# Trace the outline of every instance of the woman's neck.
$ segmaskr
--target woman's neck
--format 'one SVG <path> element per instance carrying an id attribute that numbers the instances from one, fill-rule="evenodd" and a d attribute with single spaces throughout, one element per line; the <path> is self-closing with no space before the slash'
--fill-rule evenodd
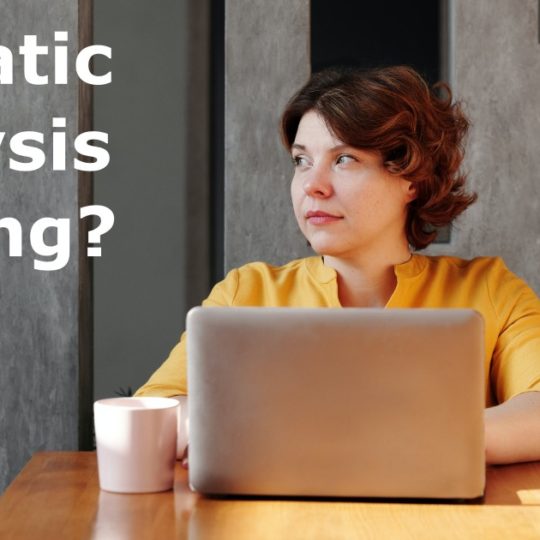
<path id="1" fill-rule="evenodd" d="M 395 253 L 392 257 L 382 256 L 359 257 L 352 259 L 325 256 L 324 261 L 326 265 L 335 269 L 337 274 L 338 291 L 339 301 L 343 307 L 384 307 L 394 292 L 397 282 L 394 269 L 395 265 L 402 264 L 412 257 L 408 248 Z"/>

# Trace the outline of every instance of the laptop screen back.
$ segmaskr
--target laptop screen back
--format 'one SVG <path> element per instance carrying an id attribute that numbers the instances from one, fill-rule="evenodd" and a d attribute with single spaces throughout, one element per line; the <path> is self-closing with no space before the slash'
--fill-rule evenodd
<path id="1" fill-rule="evenodd" d="M 398 309 L 196 308 L 188 314 L 188 373 L 190 424 L 190 484 L 202 493 L 339 497 L 473 498 L 483 494 L 485 475 L 483 427 L 484 391 L 483 376 L 483 320 L 476 311 L 461 309 Z"/>

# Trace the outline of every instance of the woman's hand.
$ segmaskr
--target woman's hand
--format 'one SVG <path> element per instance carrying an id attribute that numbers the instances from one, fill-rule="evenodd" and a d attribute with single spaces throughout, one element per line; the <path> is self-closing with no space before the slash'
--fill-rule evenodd
<path id="1" fill-rule="evenodd" d="M 500 464 L 540 460 L 540 391 L 531 391 L 517 395 L 503 403 L 485 410 L 485 427 L 486 461 L 491 464 Z"/>
<path id="2" fill-rule="evenodd" d="M 177 434 L 177 459 L 183 462 L 186 461 L 186 467 L 187 465 L 187 452 L 188 438 L 189 416 L 187 396 L 173 396 L 180 404 L 178 413 Z"/>
<path id="3" fill-rule="evenodd" d="M 186 446 L 186 447 L 183 454 L 181 459 L 182 465 L 183 468 L 187 469 L 189 468 L 188 463 L 188 446 Z"/>

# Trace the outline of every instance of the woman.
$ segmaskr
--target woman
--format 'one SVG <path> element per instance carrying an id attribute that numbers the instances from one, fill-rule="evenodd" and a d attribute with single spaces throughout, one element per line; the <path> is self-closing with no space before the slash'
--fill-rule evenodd
<path id="1" fill-rule="evenodd" d="M 540 459 L 540 301 L 528 286 L 508 270 L 499 258 L 480 258 L 469 261 L 451 257 L 427 257 L 411 251 L 426 247 L 436 236 L 435 228 L 448 225 L 477 198 L 464 190 L 465 176 L 458 171 L 463 158 L 463 140 L 469 124 L 458 104 L 452 103 L 450 90 L 444 84 L 432 91 L 415 71 L 405 66 L 364 71 L 331 70 L 315 74 L 288 104 L 282 117 L 282 137 L 295 165 L 291 193 L 296 219 L 305 237 L 319 256 L 293 261 L 280 268 L 256 262 L 231 271 L 222 282 L 216 285 L 203 306 L 391 307 L 471 307 L 482 313 L 485 322 L 486 458 L 489 463 L 505 463 Z M 136 395 L 184 396 L 187 392 L 185 372 L 185 334 L 170 356 Z M 437 90 L 448 94 L 438 98 Z"/>

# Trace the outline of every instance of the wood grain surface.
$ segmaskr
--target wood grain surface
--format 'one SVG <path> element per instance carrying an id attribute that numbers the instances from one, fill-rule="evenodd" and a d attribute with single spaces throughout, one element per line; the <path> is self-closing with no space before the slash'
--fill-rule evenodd
<path id="1" fill-rule="evenodd" d="M 108 539 L 186 538 L 199 540 L 244 539 L 396 539 L 540 539 L 540 462 L 488 468 L 486 494 L 483 500 L 465 504 L 394 501 L 215 499 L 203 497 L 191 492 L 187 484 L 187 473 L 177 464 L 174 490 L 162 493 L 126 495 L 105 492 L 99 490 L 95 452 L 43 452 L 35 455 L 0 499 L 0 539 Z"/>

